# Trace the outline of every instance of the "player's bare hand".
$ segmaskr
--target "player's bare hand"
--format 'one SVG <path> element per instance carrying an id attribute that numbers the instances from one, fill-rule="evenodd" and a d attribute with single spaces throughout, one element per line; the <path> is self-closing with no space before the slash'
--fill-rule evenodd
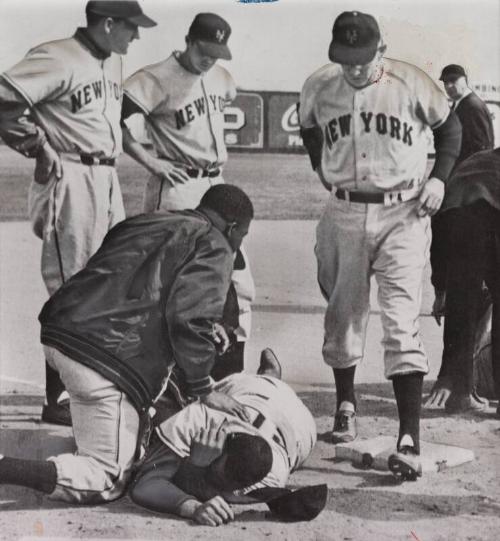
<path id="1" fill-rule="evenodd" d="M 60 158 L 56 151 L 51 146 L 47 141 L 38 152 L 36 156 L 36 162 L 34 174 L 34 181 L 43 185 L 48 183 L 53 174 L 59 180 L 62 176 L 62 166 Z"/>
<path id="2" fill-rule="evenodd" d="M 229 504 L 220 496 L 216 496 L 197 507 L 193 514 L 192 519 L 199 524 L 211 526 L 218 526 L 234 520 L 234 514 Z"/>
<path id="3" fill-rule="evenodd" d="M 199 399 L 204 404 L 214 409 L 235 415 L 245 421 L 250 422 L 250 419 L 246 411 L 245 406 L 228 395 L 217 391 L 213 391 Z"/>
<path id="4" fill-rule="evenodd" d="M 191 179 L 183 168 L 176 166 L 172 163 L 166 160 L 154 159 L 151 164 L 150 168 L 153 174 L 161 179 L 165 180 L 170 183 L 171 186 L 176 186 L 174 185 L 180 183 L 182 184 L 187 182 Z"/>
<path id="5" fill-rule="evenodd" d="M 446 295 L 445 291 L 436 290 L 435 295 L 435 300 L 434 300 L 431 313 L 434 318 L 439 326 L 441 325 L 441 319 L 445 313 Z"/>
<path id="6" fill-rule="evenodd" d="M 215 420 L 211 419 L 208 427 L 201 429 L 192 439 L 189 458 L 189 462 L 194 465 L 200 467 L 206 467 L 221 455 L 226 438 L 227 433 L 225 427 L 227 421 L 224 417 L 222 423 L 217 424 Z"/>
<path id="7" fill-rule="evenodd" d="M 230 340 L 228 335 L 225 329 L 222 325 L 218 323 L 214 323 L 212 330 L 212 337 L 216 346 L 217 353 L 220 355 L 226 352 L 230 345 Z"/>
<path id="8" fill-rule="evenodd" d="M 425 408 L 434 409 L 443 408 L 451 393 L 451 384 L 446 381 L 440 381 L 438 380 L 432 389 L 431 392 L 424 405 Z"/>
<path id="9" fill-rule="evenodd" d="M 419 194 L 417 211 L 418 215 L 422 217 L 427 215 L 432 216 L 437 213 L 437 212 L 441 206 L 443 200 L 445 187 L 443 181 L 435 177 L 432 177 L 427 180 Z"/>

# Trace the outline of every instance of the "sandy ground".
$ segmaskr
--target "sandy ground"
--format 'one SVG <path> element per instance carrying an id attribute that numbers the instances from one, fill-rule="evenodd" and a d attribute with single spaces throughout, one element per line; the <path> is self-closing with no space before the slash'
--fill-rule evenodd
<path id="1" fill-rule="evenodd" d="M 277 351 L 284 365 L 285 379 L 291 383 L 314 414 L 319 434 L 318 444 L 303 469 L 290 478 L 292 487 L 327 482 L 329 489 L 327 509 L 311 523 L 281 523 L 269 516 L 264 505 L 236 507 L 236 521 L 218 529 L 202 527 L 171 517 L 155 515 L 137 508 L 126 497 L 106 506 L 78 507 L 57 503 L 15 487 L 0 487 L 0 539 L 87 539 L 193 540 L 197 539 L 248 540 L 272 538 L 282 540 L 496 540 L 500 529 L 500 489 L 497 479 L 500 466 L 500 421 L 494 418 L 493 405 L 482 415 L 449 418 L 441 411 L 423 411 L 422 436 L 424 440 L 468 447 L 475 452 L 476 461 L 435 474 L 428 474 L 416 483 L 399 484 L 387 473 L 361 469 L 335 459 L 334 447 L 327 441 L 334 399 L 330 372 L 321 362 L 322 302 L 314 282 L 314 263 L 312 255 L 313 222 L 256 222 L 249 238 L 248 249 L 251 259 L 260 263 L 253 268 L 258 288 L 252 341 L 247 350 L 248 369 L 254 369 L 260 348 L 270 345 Z M 0 452 L 35 458 L 73 448 L 71 430 L 38 423 L 42 400 L 43 374 L 36 316 L 45 296 L 38 272 L 39 246 L 30 234 L 28 223 L 0 223 Z M 359 430 L 361 437 L 397 434 L 397 416 L 391 386 L 383 380 L 380 343 L 381 333 L 376 303 L 373 297 L 374 314 L 369 325 L 366 359 L 358 374 L 358 393 L 360 397 Z M 428 391 L 439 367 L 441 331 L 428 315 L 433 296 L 426 284 L 421 320 L 423 337 L 431 362 L 431 371 L 425 387 Z"/>

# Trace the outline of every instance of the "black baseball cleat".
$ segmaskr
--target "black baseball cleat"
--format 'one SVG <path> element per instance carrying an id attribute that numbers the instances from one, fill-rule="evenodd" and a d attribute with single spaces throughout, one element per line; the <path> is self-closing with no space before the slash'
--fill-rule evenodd
<path id="1" fill-rule="evenodd" d="M 66 426 L 72 426 L 72 424 L 69 399 L 65 399 L 55 404 L 45 404 L 42 410 L 41 421 L 45 423 Z"/>
<path id="2" fill-rule="evenodd" d="M 259 367 L 257 373 L 259 375 L 265 375 L 281 379 L 282 375 L 282 371 L 280 363 L 278 359 L 273 350 L 269 348 L 265 348 L 261 353 L 260 362 Z"/>
<path id="3" fill-rule="evenodd" d="M 353 442 L 357 436 L 356 417 L 356 413 L 353 411 L 339 410 L 334 417 L 334 424 L 331 435 L 331 440 L 333 444 Z"/>
<path id="4" fill-rule="evenodd" d="M 422 467 L 419 455 L 415 451 L 414 447 L 407 446 L 403 446 L 395 453 L 390 455 L 388 461 L 388 467 L 395 477 L 401 481 L 416 481 L 418 477 L 422 477 Z"/>

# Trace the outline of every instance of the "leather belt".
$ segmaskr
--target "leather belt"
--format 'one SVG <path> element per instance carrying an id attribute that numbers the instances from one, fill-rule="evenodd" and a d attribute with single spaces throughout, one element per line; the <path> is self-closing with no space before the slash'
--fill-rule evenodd
<path id="1" fill-rule="evenodd" d="M 382 192 L 374 192 L 352 191 L 341 189 L 337 189 L 335 194 L 338 199 L 356 203 L 393 205 L 407 201 L 416 198 L 420 190 L 421 189 L 413 189 Z"/>
<path id="2" fill-rule="evenodd" d="M 109 166 L 114 167 L 116 162 L 115 158 L 98 158 L 94 156 L 82 154 L 80 158 L 81 163 L 88 165 L 98 165 Z"/>
<path id="3" fill-rule="evenodd" d="M 201 177 L 203 178 L 207 177 L 211 178 L 219 176 L 221 172 L 220 168 L 212 169 L 211 170 L 207 169 L 185 168 L 186 174 L 191 178 L 197 178 Z"/>

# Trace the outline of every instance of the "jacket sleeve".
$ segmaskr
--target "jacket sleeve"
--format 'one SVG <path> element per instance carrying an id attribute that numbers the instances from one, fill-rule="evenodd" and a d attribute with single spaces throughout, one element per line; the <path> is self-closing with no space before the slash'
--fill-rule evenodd
<path id="1" fill-rule="evenodd" d="M 170 340 L 176 364 L 183 370 L 190 395 L 199 396 L 209 393 L 212 387 L 211 371 L 215 360 L 216 352 L 213 336 L 213 325 L 222 318 L 224 306 L 230 283 L 233 259 L 230 247 L 219 231 L 212 228 L 209 232 L 198 239 L 191 255 L 181 268 L 172 286 L 166 303 L 165 314 Z"/>
<path id="2" fill-rule="evenodd" d="M 38 126 L 34 122 L 28 109 L 29 105 L 22 95 L 11 86 L 4 78 L 0 76 L 0 136 L 8 146 L 28 157 L 33 157 L 45 142 L 46 138 L 44 131 Z"/>

